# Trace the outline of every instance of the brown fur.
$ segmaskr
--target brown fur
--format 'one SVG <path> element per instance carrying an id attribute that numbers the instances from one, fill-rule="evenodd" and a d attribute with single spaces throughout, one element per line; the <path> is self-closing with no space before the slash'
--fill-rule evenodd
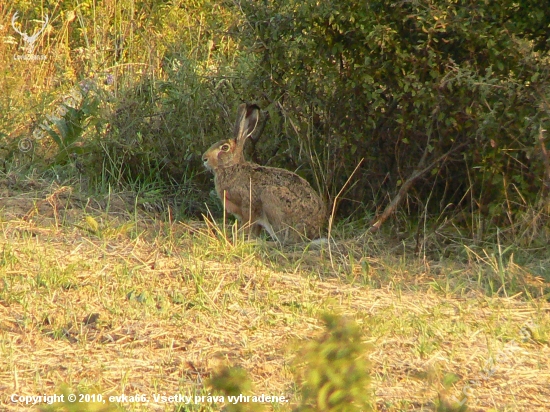
<path id="1" fill-rule="evenodd" d="M 249 106 L 244 104 L 239 107 L 238 116 L 235 128 L 235 138 L 217 142 L 208 149 L 203 156 L 204 164 L 214 173 L 216 191 L 226 210 L 236 216 L 241 221 L 250 225 L 252 233 L 257 235 L 263 226 L 273 238 L 282 242 L 296 242 L 305 238 L 312 239 L 319 237 L 326 215 L 324 203 L 308 182 L 296 174 L 284 169 L 261 166 L 244 160 L 243 149 L 246 138 L 251 135 L 258 121 L 259 108 L 255 105 Z"/>

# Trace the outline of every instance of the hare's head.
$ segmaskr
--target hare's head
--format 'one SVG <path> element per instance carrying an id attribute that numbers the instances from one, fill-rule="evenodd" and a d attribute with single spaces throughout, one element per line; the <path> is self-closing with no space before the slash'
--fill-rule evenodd
<path id="1" fill-rule="evenodd" d="M 203 160 L 205 167 L 212 171 L 223 168 L 229 167 L 244 162 L 243 150 L 246 139 L 253 133 L 259 118 L 259 107 L 256 105 L 241 104 L 238 109 L 237 119 L 234 130 L 234 138 L 219 141 L 212 145 L 203 155 Z"/>

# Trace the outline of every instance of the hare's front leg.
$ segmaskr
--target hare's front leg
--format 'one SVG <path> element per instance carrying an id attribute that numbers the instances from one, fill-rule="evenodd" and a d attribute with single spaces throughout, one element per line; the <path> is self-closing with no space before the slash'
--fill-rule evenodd
<path id="1" fill-rule="evenodd" d="M 261 212 L 261 208 L 255 203 L 250 201 L 249 193 L 244 193 L 241 198 L 242 200 L 240 210 L 240 217 L 241 229 L 247 232 L 249 239 L 256 238 L 260 235 L 262 227 L 261 223 L 259 221 L 258 217 Z"/>
<path id="2" fill-rule="evenodd" d="M 263 227 L 269 234 L 274 241 L 278 242 L 280 241 L 265 213 L 262 213 L 261 217 L 256 220 L 255 224 L 259 226 L 260 228 Z"/>

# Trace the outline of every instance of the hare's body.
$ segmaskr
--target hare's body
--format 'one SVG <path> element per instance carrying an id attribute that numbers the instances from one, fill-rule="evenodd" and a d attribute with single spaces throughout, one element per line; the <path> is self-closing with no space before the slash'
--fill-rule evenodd
<path id="1" fill-rule="evenodd" d="M 248 225 L 254 234 L 258 234 L 263 226 L 273 238 L 282 242 L 295 242 L 305 238 L 312 239 L 319 237 L 326 213 L 323 202 L 307 181 L 291 171 L 278 168 L 266 167 L 245 161 L 242 152 L 244 141 L 253 131 L 257 121 L 258 107 L 241 105 L 236 128 L 236 138 L 218 142 L 209 148 L 203 157 L 206 166 L 214 172 L 216 191 L 226 210 Z"/>
<path id="2" fill-rule="evenodd" d="M 312 239 L 319 237 L 325 215 L 323 202 L 310 186 L 308 182 L 292 172 L 282 169 L 265 167 L 247 162 L 217 170 L 215 180 L 216 192 L 225 204 L 226 210 L 235 215 L 242 221 L 250 223 L 255 234 L 259 232 L 259 226 L 264 227 L 272 237 L 283 242 L 299 240 L 303 238 Z M 244 186 L 238 177 L 242 175 L 250 176 L 249 180 Z"/>

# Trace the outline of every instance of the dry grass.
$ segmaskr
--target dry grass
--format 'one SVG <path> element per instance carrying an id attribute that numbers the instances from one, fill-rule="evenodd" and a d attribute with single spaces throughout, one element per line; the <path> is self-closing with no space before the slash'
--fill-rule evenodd
<path id="1" fill-rule="evenodd" d="M 297 343 L 321 332 L 320 312 L 336 310 L 357 320 L 371 349 L 373 382 L 378 410 L 435 410 L 434 401 L 462 400 L 462 391 L 469 393 L 468 406 L 475 411 L 546 411 L 550 392 L 549 304 L 543 300 L 526 300 L 522 297 L 490 298 L 470 287 L 468 292 L 445 292 L 441 285 L 465 284 L 476 277 L 469 266 L 456 264 L 454 276 L 450 266 L 423 263 L 413 258 L 391 256 L 376 240 L 358 239 L 344 243 L 332 266 L 325 250 L 282 251 L 270 244 L 227 243 L 211 228 L 201 223 L 167 223 L 132 210 L 133 200 L 128 196 L 109 197 L 100 201 L 82 198 L 67 187 L 27 188 L 25 194 L 11 190 L 5 181 L 0 192 L 0 410 L 27 410 L 21 405 L 10 403 L 10 394 L 34 395 L 59 393 L 60 385 L 67 384 L 71 390 L 107 395 L 131 394 L 203 394 L 203 385 L 212 370 L 225 363 L 241 366 L 250 372 L 257 394 L 283 395 L 295 401 L 290 364 Z M 124 403 L 121 410 L 174 410 L 175 404 Z M 222 405 L 203 405 L 195 410 L 219 410 Z M 273 410 L 288 410 L 288 404 L 272 405 Z"/>

